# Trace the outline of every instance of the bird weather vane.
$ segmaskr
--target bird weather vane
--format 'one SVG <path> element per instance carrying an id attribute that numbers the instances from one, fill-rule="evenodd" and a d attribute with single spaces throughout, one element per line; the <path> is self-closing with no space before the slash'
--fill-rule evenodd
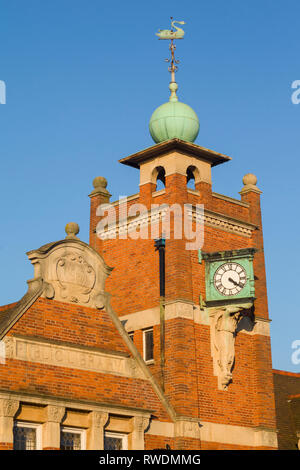
<path id="1" fill-rule="evenodd" d="M 171 21 L 171 30 L 164 29 L 166 30 L 160 30 L 156 34 L 160 40 L 170 40 L 171 42 L 169 48 L 171 52 L 171 59 L 165 59 L 166 62 L 170 63 L 168 69 L 171 74 L 171 82 L 175 82 L 175 73 L 178 69 L 177 65 L 181 62 L 175 59 L 175 54 L 176 46 L 174 42 L 175 39 L 183 39 L 185 33 L 183 29 L 175 25 L 175 23 L 182 25 L 186 23 L 183 21 L 179 21 L 173 20 L 173 17 L 170 17 Z"/>

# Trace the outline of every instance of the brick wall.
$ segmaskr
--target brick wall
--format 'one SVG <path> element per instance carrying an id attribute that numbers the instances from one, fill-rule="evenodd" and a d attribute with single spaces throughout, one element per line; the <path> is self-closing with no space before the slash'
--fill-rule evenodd
<path id="1" fill-rule="evenodd" d="M 143 379 L 126 377 L 110 374 L 103 374 L 91 371 L 14 359 L 6 359 L 5 365 L 0 363 L 0 390 L 29 393 L 34 394 L 103 403 L 109 403 L 131 407 L 150 409 L 163 419 L 169 419 L 159 400 L 153 390 L 150 382 Z M 110 352 L 114 351 L 130 356 L 129 352 L 123 341 L 106 312 L 93 309 L 45 299 L 39 298 L 9 331 L 8 336 L 18 335 L 30 339 L 42 340 L 75 347 L 85 346 Z"/>
<path id="2" fill-rule="evenodd" d="M 278 448 L 284 450 L 297 450 L 297 439 L 295 422 L 297 418 L 293 415 L 293 411 L 290 406 L 289 401 L 291 395 L 295 395 L 300 393 L 300 374 L 287 372 L 278 370 L 273 370 L 274 384 L 276 415 L 276 424 L 278 431 Z M 298 416 L 298 420 L 300 420 L 300 416 Z"/>

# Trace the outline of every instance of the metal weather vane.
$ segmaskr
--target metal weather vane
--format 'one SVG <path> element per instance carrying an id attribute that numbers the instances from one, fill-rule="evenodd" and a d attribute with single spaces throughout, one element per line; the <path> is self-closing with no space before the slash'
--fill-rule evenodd
<path id="1" fill-rule="evenodd" d="M 183 21 L 179 21 L 173 20 L 173 17 L 170 17 L 171 21 L 171 30 L 164 29 L 166 30 L 160 30 L 156 34 L 160 39 L 165 40 L 170 40 L 171 42 L 169 48 L 171 52 L 171 59 L 164 59 L 171 65 L 167 68 L 171 74 L 171 83 L 175 83 L 175 73 L 178 69 L 177 65 L 181 62 L 175 59 L 175 54 L 176 46 L 174 42 L 175 39 L 183 39 L 185 33 L 183 29 L 175 25 L 175 23 L 182 25 L 186 23 Z M 175 32 L 173 28 L 175 28 Z"/>

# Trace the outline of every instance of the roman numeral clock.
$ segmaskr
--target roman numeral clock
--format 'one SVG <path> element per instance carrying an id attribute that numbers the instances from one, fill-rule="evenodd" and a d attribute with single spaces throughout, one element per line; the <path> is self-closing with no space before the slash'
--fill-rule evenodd
<path id="1" fill-rule="evenodd" d="M 202 257 L 205 261 L 206 271 L 206 305 L 218 305 L 232 301 L 243 299 L 245 302 L 253 300 L 255 295 L 253 265 L 253 259 L 255 252 L 255 248 L 242 249 L 209 253 L 202 253 Z"/>

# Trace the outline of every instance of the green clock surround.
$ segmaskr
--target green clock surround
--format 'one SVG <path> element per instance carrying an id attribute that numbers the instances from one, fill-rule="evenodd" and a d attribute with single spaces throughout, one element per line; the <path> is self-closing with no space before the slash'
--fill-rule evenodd
<path id="1" fill-rule="evenodd" d="M 202 257 L 205 262 L 206 298 L 206 304 L 222 304 L 242 299 L 246 301 L 255 298 L 254 273 L 253 270 L 253 260 L 256 248 L 246 248 L 244 249 L 222 251 L 210 253 L 202 253 Z"/>

